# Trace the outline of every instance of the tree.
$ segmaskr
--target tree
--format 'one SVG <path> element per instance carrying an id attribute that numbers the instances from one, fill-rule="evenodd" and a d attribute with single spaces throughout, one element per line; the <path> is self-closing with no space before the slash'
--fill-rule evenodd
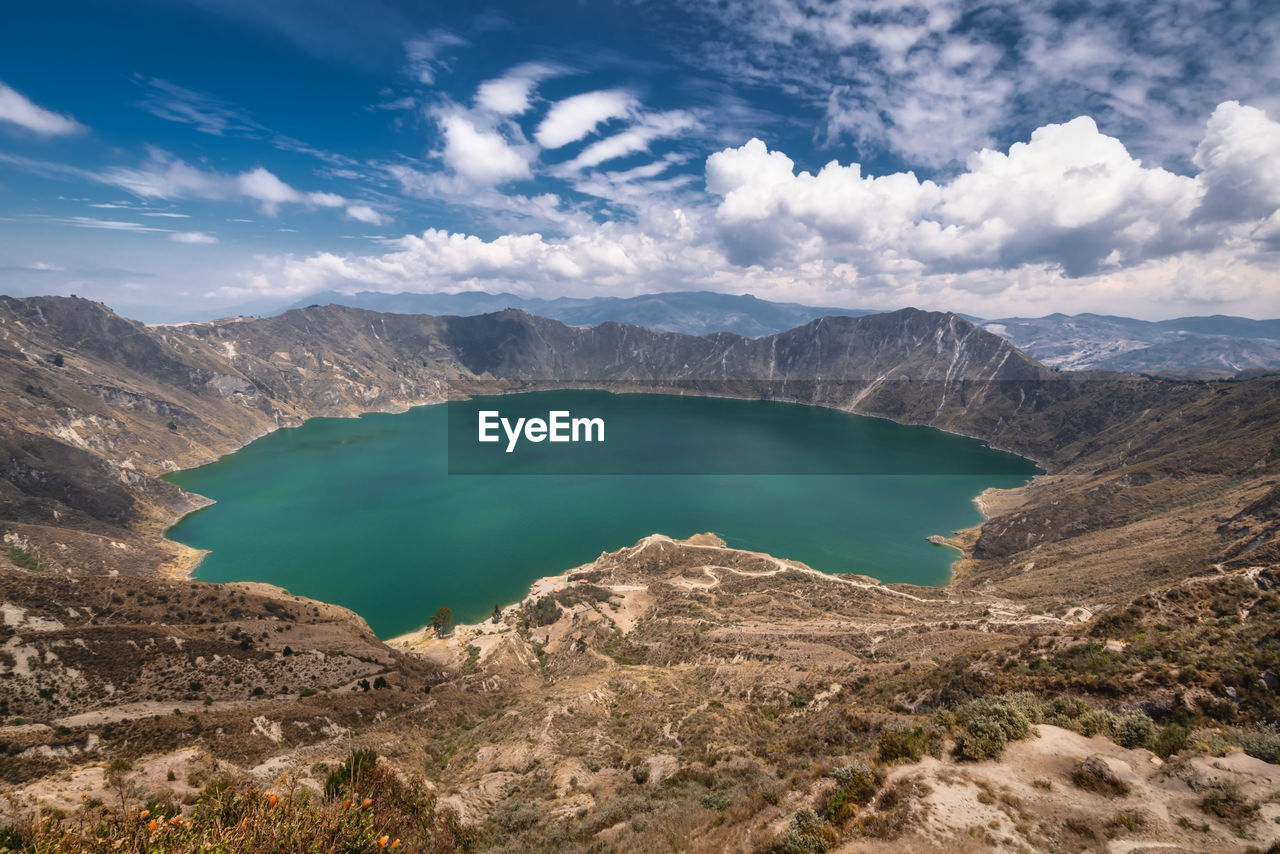
<path id="1" fill-rule="evenodd" d="M 441 606 L 431 619 L 430 624 L 436 632 L 438 636 L 442 637 L 447 636 L 453 632 L 455 625 L 454 617 L 450 608 Z"/>
<path id="2" fill-rule="evenodd" d="M 495 604 L 492 615 L 492 622 L 497 623 L 501 622 L 502 610 L 500 604 Z"/>

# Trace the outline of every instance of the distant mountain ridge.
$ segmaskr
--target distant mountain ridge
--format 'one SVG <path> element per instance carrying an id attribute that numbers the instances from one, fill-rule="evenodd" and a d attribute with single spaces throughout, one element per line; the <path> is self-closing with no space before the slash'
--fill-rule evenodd
<path id="1" fill-rule="evenodd" d="M 812 306 L 763 300 L 752 296 L 700 291 L 656 293 L 629 297 L 556 298 L 552 299 L 528 298 L 508 293 L 466 292 L 454 294 L 436 294 L 360 292 L 352 295 L 329 291 L 310 296 L 289 308 L 333 304 L 388 313 L 475 316 L 512 308 L 577 327 L 592 327 L 608 321 L 632 324 L 660 332 L 675 332 L 688 335 L 703 335 L 726 331 L 752 338 L 783 332 L 824 316 L 860 317 L 879 311 Z"/>
<path id="2" fill-rule="evenodd" d="M 1072 316 L 1058 313 L 1039 318 L 1007 318 L 982 322 L 978 325 L 1007 339 L 1046 365 L 1069 370 L 1110 370 L 1144 373 L 1179 379 L 1224 379 L 1247 373 L 1265 373 L 1280 370 L 1280 319 L 1260 320 L 1229 316 L 1185 317 L 1162 321 L 1146 321 L 1130 318 L 1086 313 Z"/>
<path id="3" fill-rule="evenodd" d="M 1107 370 L 1142 373 L 1181 379 L 1222 379 L 1246 374 L 1280 372 L 1280 319 L 1260 320 L 1219 315 L 1155 321 L 1086 313 L 1075 315 L 1056 313 L 1044 317 L 985 320 L 966 314 L 957 315 L 1005 338 L 1045 365 L 1070 370 Z M 726 331 L 754 339 L 791 330 L 824 316 L 859 317 L 883 312 L 767 301 L 753 296 L 705 292 L 669 292 L 626 297 L 532 299 L 508 293 L 467 292 L 455 294 L 431 294 L 362 292 L 349 295 L 331 291 L 310 296 L 289 308 L 331 304 L 397 314 L 477 316 L 512 308 L 577 327 L 593 327 L 609 321 L 631 324 L 656 331 L 700 336 Z"/>

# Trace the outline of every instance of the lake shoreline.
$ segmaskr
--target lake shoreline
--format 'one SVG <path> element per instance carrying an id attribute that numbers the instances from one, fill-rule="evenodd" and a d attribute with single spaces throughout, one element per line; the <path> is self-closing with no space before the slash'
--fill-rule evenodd
<path id="1" fill-rule="evenodd" d="M 539 394 L 560 391 L 588 391 L 620 396 L 642 394 L 673 398 L 696 398 L 797 405 L 821 409 L 865 419 L 903 426 L 916 427 L 928 427 L 932 426 L 899 422 L 879 416 L 871 415 L 822 404 L 791 400 L 768 399 L 763 400 L 743 395 L 721 394 L 707 394 L 685 390 L 661 390 L 630 388 L 614 389 L 585 384 L 581 386 L 576 385 L 572 388 L 540 389 L 510 388 L 494 394 L 504 396 Z M 449 400 L 437 398 L 392 409 L 376 410 L 348 415 L 320 416 L 306 419 L 296 425 L 284 425 L 264 432 L 246 445 L 282 430 L 305 425 L 318 420 L 348 421 L 369 415 L 386 414 L 403 414 L 415 409 L 424 409 Z M 918 580 L 896 582 L 943 588 L 950 586 L 955 580 L 955 565 L 965 558 L 966 552 L 962 546 L 952 542 L 946 542 L 951 538 L 930 536 L 928 540 L 956 549 L 960 554 L 955 560 L 948 564 L 945 576 L 936 581 Z M 185 577 L 194 580 L 201 580 L 197 575 L 212 550 L 195 548 L 174 540 L 170 540 L 185 550 L 197 552 L 185 561 Z M 977 527 L 991 517 L 991 504 L 985 496 L 993 489 L 988 487 L 972 499 L 982 518 Z M 209 502 L 186 512 L 164 530 L 166 538 L 172 528 L 203 510 L 213 506 L 214 502 L 184 488 L 185 492 Z M 830 571 L 831 575 L 859 575 L 870 576 L 883 574 L 882 569 L 850 568 Z M 933 426 L 940 434 L 958 436 L 969 439 L 973 437 Z M 231 451 L 215 460 L 183 471 L 191 471 L 224 459 L 237 451 Z M 1026 475 L 1026 480 L 1013 490 L 1024 489 L 1039 473 Z M 744 542 L 736 546 L 742 548 L 761 548 L 760 544 Z M 1034 459 L 1020 455 L 1015 455 L 1034 464 L 1038 468 L 1042 468 Z M 977 439 L 984 447 L 999 450 L 983 440 Z M 557 575 L 542 576 L 538 581 L 561 577 Z M 790 549 L 778 545 L 777 551 L 789 553 Z M 228 582 L 246 580 L 242 578 L 227 578 Z M 276 580 L 268 583 L 289 583 Z M 490 396 L 487 389 L 485 394 L 476 396 Z M 321 593 L 317 598 L 326 599 Z M 399 637 L 402 633 L 393 636 Z"/>

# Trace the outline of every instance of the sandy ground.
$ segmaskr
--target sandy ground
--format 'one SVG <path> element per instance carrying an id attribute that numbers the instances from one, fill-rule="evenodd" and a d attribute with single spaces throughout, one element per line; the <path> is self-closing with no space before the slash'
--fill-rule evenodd
<path id="1" fill-rule="evenodd" d="M 1202 756 L 1166 763 L 1145 749 L 1126 750 L 1100 735 L 1090 738 L 1055 726 L 1039 725 L 1039 736 L 1010 744 L 1000 762 L 960 763 L 930 759 L 892 769 L 889 782 L 915 778 L 929 787 L 914 830 L 892 847 L 897 851 L 986 851 L 998 848 L 1019 851 L 1041 851 L 1053 840 L 1046 830 L 1069 822 L 1095 832 L 1095 839 L 1077 838 L 1075 847 L 1118 854 L 1141 851 L 1201 852 L 1243 851 L 1250 845 L 1263 849 L 1280 839 L 1280 768 L 1236 751 L 1220 758 Z M 1206 813 L 1199 807 L 1206 788 L 1217 782 L 1234 782 L 1244 795 L 1260 804 L 1259 815 L 1242 829 Z M 1131 790 L 1128 796 L 1111 798 L 1075 787 L 1070 777 L 1077 764 L 1090 756 L 1100 757 Z M 886 850 L 885 843 L 854 840 L 836 850 L 848 854 Z M 1115 816 L 1127 813 L 1138 816 L 1137 831 L 1113 824 Z"/>

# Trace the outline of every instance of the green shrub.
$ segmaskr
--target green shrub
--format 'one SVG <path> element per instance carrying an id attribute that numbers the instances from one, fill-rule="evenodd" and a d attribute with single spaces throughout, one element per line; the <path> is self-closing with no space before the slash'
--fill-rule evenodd
<path id="1" fill-rule="evenodd" d="M 185 815 L 177 803 L 156 798 L 146 802 L 146 813 L 134 807 L 118 809 L 89 804 L 70 814 L 53 813 L 7 830 L 0 827 L 0 850 L 80 854 L 100 854 L 117 851 L 180 854 L 187 852 L 235 852 L 239 854 L 273 854 L 284 851 L 336 851 L 367 854 L 383 851 L 428 851 L 438 854 L 478 850 L 486 840 L 474 829 L 461 824 L 454 813 L 436 809 L 434 796 L 421 781 L 404 782 L 389 768 L 372 765 L 360 779 L 358 790 L 345 800 L 315 798 L 310 792 L 270 793 L 248 784 L 218 779 L 204 788 L 190 813 Z"/>
<path id="2" fill-rule="evenodd" d="M 865 813 L 857 820 L 857 829 L 865 836 L 886 840 L 895 838 L 918 824 L 917 803 L 929 793 L 929 788 L 917 779 L 909 778 L 898 781 L 883 789 L 875 801 L 874 810 Z"/>
<path id="3" fill-rule="evenodd" d="M 880 762 L 890 765 L 902 762 L 917 762 L 927 753 L 940 759 L 942 741 L 941 734 L 933 726 L 893 723 L 881 731 L 877 747 L 877 757 Z"/>
<path id="4" fill-rule="evenodd" d="M 1190 733 L 1189 743 L 1197 749 L 1211 756 L 1219 757 L 1240 746 L 1235 739 L 1222 730 L 1210 728 L 1197 728 Z"/>
<path id="5" fill-rule="evenodd" d="M 1109 837 L 1113 837 L 1125 831 L 1132 833 L 1145 827 L 1146 821 L 1142 814 L 1134 811 L 1124 811 L 1113 816 L 1106 825 L 1106 832 Z"/>
<path id="6" fill-rule="evenodd" d="M 1159 729 L 1151 741 L 1151 749 L 1161 758 L 1166 759 L 1175 754 L 1183 751 L 1187 748 L 1190 737 L 1190 730 L 1186 727 L 1176 723 L 1167 725 Z"/>
<path id="7" fill-rule="evenodd" d="M 1241 731 L 1239 739 L 1244 752 L 1253 757 L 1272 764 L 1280 764 L 1280 729 L 1274 724 L 1262 724 L 1251 730 Z"/>
<path id="8" fill-rule="evenodd" d="M 859 805 L 864 805 L 870 802 L 874 796 L 879 785 L 879 778 L 871 767 L 864 762 L 855 761 L 835 770 L 832 774 L 837 783 L 841 802 L 847 801 Z"/>
<path id="9" fill-rule="evenodd" d="M 967 719 L 955 737 L 954 755 L 957 759 L 975 761 L 998 759 L 1002 755 L 1007 739 L 1004 728 L 997 719 L 985 716 Z"/>
<path id="10" fill-rule="evenodd" d="M 1123 747 L 1131 749 L 1149 746 L 1155 733 L 1155 726 L 1151 718 L 1142 712 L 1129 712 L 1116 716 L 1112 729 L 1112 736 L 1115 742 Z"/>
<path id="11" fill-rule="evenodd" d="M 999 759 L 1007 742 L 1023 739 L 1031 735 L 1033 723 L 1040 719 L 1040 707 L 1031 694 L 1023 692 L 975 699 L 960 706 L 956 713 L 957 726 L 955 756 L 963 760 Z"/>
<path id="12" fill-rule="evenodd" d="M 802 808 L 795 813 L 788 828 L 776 837 L 765 850 L 770 854 L 821 854 L 831 849 L 839 840 L 838 834 L 810 808 Z"/>
<path id="13" fill-rule="evenodd" d="M 1007 740 L 1021 740 L 1030 734 L 1032 724 L 1038 717 L 1038 711 L 1033 703 L 1027 703 L 1027 694 L 1012 694 L 1002 696 L 978 698 L 967 703 L 959 710 L 959 720 L 963 725 L 968 719 L 985 718 L 995 721 L 1003 731 Z"/>
<path id="14" fill-rule="evenodd" d="M 1073 728 L 1081 734 L 1088 737 L 1100 734 L 1110 736 L 1114 723 L 1114 717 L 1110 712 L 1100 709 L 1093 709 L 1080 716 Z"/>
<path id="15" fill-rule="evenodd" d="M 1076 729 L 1080 718 L 1091 710 L 1090 706 L 1082 700 L 1072 697 L 1057 697 L 1041 706 L 1041 722 L 1050 725 L 1068 729 Z"/>
<path id="16" fill-rule="evenodd" d="M 542 822 L 543 812 L 533 805 L 510 800 L 498 805 L 490 818 L 505 834 L 517 834 L 536 827 Z"/>
<path id="17" fill-rule="evenodd" d="M 43 570 L 43 565 L 33 553 L 23 548 L 16 546 L 9 547 L 8 555 L 11 562 L 17 567 L 31 571 L 39 572 Z"/>

